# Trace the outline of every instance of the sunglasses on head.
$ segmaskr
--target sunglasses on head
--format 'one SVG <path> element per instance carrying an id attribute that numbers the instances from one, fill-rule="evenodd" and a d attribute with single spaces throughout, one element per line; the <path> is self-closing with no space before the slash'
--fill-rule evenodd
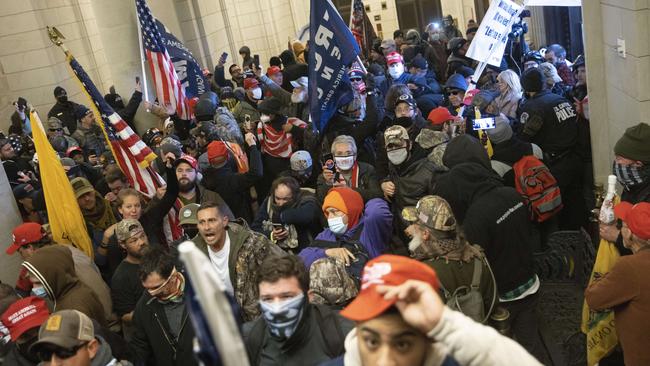
<path id="1" fill-rule="evenodd" d="M 55 346 L 43 346 L 38 350 L 37 355 L 40 361 L 47 362 L 51 361 L 53 355 L 56 355 L 58 359 L 67 359 L 72 357 L 82 348 L 86 346 L 89 342 L 85 342 L 81 344 L 69 349 L 61 347 Z"/>

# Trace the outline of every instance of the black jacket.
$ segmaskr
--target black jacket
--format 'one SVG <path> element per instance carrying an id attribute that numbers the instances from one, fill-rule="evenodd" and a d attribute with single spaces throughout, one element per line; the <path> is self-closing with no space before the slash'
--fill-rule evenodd
<path id="1" fill-rule="evenodd" d="M 381 198 L 383 195 L 377 179 L 374 166 L 363 162 L 357 161 L 358 169 L 357 188 L 352 188 L 361 195 L 365 203 L 374 198 Z M 323 202 L 328 192 L 332 187 L 326 183 L 322 174 L 318 176 L 317 187 L 317 196 L 320 202 Z"/>
<path id="2" fill-rule="evenodd" d="M 551 155 L 560 154 L 575 147 L 578 135 L 577 115 L 571 102 L 560 96 L 550 92 L 548 89 L 535 94 L 532 98 L 527 99 L 521 106 L 521 114 L 520 121 L 523 125 L 520 135 L 524 140 L 537 144 L 545 153 Z"/>
<path id="3" fill-rule="evenodd" d="M 194 357 L 193 346 L 194 330 L 188 315 L 187 308 L 184 309 L 179 336 L 175 339 L 169 328 L 169 324 L 164 309 L 164 305 L 145 291 L 136 305 L 133 319 L 135 332 L 129 345 L 137 357 L 136 365 L 177 366 L 186 366 L 198 365 Z"/>
<path id="4" fill-rule="evenodd" d="M 134 123 L 134 118 L 136 114 L 138 108 L 142 100 L 142 92 L 134 91 L 127 105 L 122 109 L 116 111 L 133 130 L 136 131 Z"/>
<path id="5" fill-rule="evenodd" d="M 527 208 L 518 192 L 510 187 L 504 187 L 495 173 L 481 165 L 471 162 L 457 164 L 446 174 L 438 178 L 436 194 L 448 201 L 457 220 L 461 225 L 469 243 L 480 245 L 484 250 L 494 272 L 499 293 L 504 294 L 525 283 L 534 276 L 532 254 L 535 243 L 535 237 Z"/>
<path id="6" fill-rule="evenodd" d="M 262 203 L 251 225 L 251 230 L 261 233 L 270 238 L 271 231 L 265 229 L 263 226 L 263 221 L 271 221 L 275 223 L 294 225 L 297 232 L 299 245 L 297 251 L 307 246 L 311 243 L 311 239 L 317 235 L 323 228 L 322 222 L 324 221 L 320 206 L 313 195 L 302 191 L 301 196 L 295 204 L 290 204 L 290 207 L 281 207 L 277 213 L 273 213 L 273 217 L 269 217 L 269 212 L 274 212 L 269 203 L 271 196 L 267 197 Z"/>
<path id="7" fill-rule="evenodd" d="M 325 306 L 307 303 L 303 316 L 294 334 L 286 340 L 283 341 L 273 337 L 270 333 L 263 317 L 245 324 L 243 330 L 245 342 L 251 365 L 275 365 L 290 366 L 317 365 L 325 361 L 335 358 L 344 353 L 343 343 L 346 335 L 353 328 L 353 324 Z"/>
<path id="8" fill-rule="evenodd" d="M 235 217 L 244 219 L 248 222 L 252 222 L 253 216 L 251 206 L 250 188 L 263 177 L 263 167 L 260 152 L 256 146 L 249 147 L 248 155 L 249 163 L 249 171 L 245 173 L 237 173 L 233 172 L 229 164 L 221 168 L 208 167 L 204 172 L 204 177 L 201 182 L 204 187 L 219 194 L 231 209 Z"/>
<path id="9" fill-rule="evenodd" d="M 77 119 L 75 113 L 75 109 L 78 104 L 71 101 L 68 101 L 64 103 L 57 101 L 47 114 L 48 119 L 53 116 L 59 119 L 62 123 L 64 127 L 68 129 L 68 134 L 71 135 L 76 131 L 77 127 Z"/>

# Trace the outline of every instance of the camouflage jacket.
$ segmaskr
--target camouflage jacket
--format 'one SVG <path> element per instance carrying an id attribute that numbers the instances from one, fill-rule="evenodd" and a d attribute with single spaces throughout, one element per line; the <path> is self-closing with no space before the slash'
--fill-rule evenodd
<path id="1" fill-rule="evenodd" d="M 259 290 L 256 281 L 258 269 L 264 259 L 270 255 L 285 255 L 285 252 L 267 238 L 261 234 L 253 231 L 237 223 L 229 222 L 227 230 L 230 240 L 230 250 L 228 263 L 229 267 L 229 273 L 234 291 L 234 296 L 241 309 L 242 318 L 245 322 L 256 319 L 260 314 L 258 303 L 259 297 Z M 208 255 L 208 248 L 202 236 L 199 234 L 192 240 L 198 248 Z"/>

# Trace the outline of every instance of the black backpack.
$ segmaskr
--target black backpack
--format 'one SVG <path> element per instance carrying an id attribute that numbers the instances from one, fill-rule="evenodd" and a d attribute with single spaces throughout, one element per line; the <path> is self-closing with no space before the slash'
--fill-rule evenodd
<path id="1" fill-rule="evenodd" d="M 307 304 L 307 306 L 311 306 L 311 311 L 317 322 L 326 348 L 326 354 L 331 359 L 337 358 L 344 353 L 344 341 L 346 336 L 341 329 L 339 322 L 336 318 L 336 313 L 325 305 Z M 259 358 L 263 344 L 268 332 L 266 330 L 267 326 L 263 316 L 256 320 L 250 331 L 250 335 L 246 341 L 246 344 L 250 365 L 259 365 Z"/>

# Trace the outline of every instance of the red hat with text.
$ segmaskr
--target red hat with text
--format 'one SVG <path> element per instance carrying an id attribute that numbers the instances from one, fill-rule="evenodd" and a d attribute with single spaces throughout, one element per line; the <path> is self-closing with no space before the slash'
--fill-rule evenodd
<path id="1" fill-rule="evenodd" d="M 437 276 L 434 270 L 427 265 L 419 261 L 402 256 L 394 255 L 381 255 L 368 262 L 364 268 L 361 283 L 361 289 L 357 297 L 345 308 L 339 313 L 343 316 L 354 321 L 364 321 L 375 318 L 380 315 L 396 303 L 398 299 L 385 300 L 384 295 L 379 293 L 376 289 L 377 285 L 398 286 L 409 280 L 416 280 L 428 283 L 437 291 L 439 284 Z"/>
<path id="2" fill-rule="evenodd" d="M 6 253 L 10 255 L 14 254 L 20 247 L 36 242 L 42 239 L 46 234 L 42 229 L 41 225 L 37 223 L 30 222 L 28 223 L 24 223 L 16 227 L 13 231 L 13 243 L 6 249 Z"/>
<path id="3" fill-rule="evenodd" d="M 446 107 L 438 107 L 430 111 L 427 120 L 431 122 L 432 125 L 440 125 L 446 122 L 455 118 L 449 111 Z"/>
<path id="4" fill-rule="evenodd" d="M 190 155 L 186 154 L 182 154 L 180 158 L 176 159 L 174 163 L 176 168 L 180 163 L 185 163 L 189 165 L 195 170 L 198 168 L 198 162 L 195 158 Z"/>
<path id="5" fill-rule="evenodd" d="M 397 52 L 390 52 L 386 57 L 387 65 L 389 66 L 393 64 L 401 62 L 402 63 L 404 62 L 403 59 L 402 55 Z"/>
<path id="6" fill-rule="evenodd" d="M 30 296 L 16 301 L 8 307 L 1 317 L 1 321 L 9 331 L 12 340 L 15 342 L 22 334 L 31 329 L 40 327 L 47 319 L 49 315 L 49 311 L 46 302 L 41 298 L 34 296 Z"/>
<path id="7" fill-rule="evenodd" d="M 634 205 L 628 202 L 622 202 L 615 206 L 614 211 L 616 216 L 626 223 L 631 232 L 642 240 L 650 240 L 650 203 L 642 202 Z"/>

